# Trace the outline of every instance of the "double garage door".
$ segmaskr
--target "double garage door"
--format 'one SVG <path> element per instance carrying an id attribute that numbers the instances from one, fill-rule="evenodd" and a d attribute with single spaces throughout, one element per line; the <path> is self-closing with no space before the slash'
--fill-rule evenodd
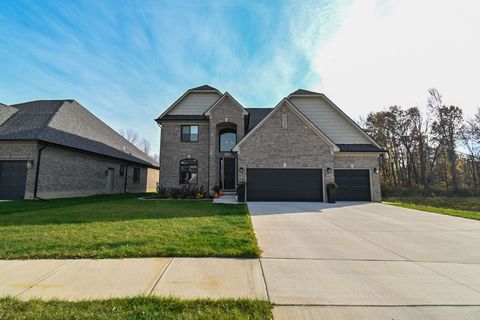
<path id="1" fill-rule="evenodd" d="M 27 174 L 27 161 L 0 161 L 0 200 L 9 200 L 24 199 Z"/>
<path id="2" fill-rule="evenodd" d="M 323 201 L 323 174 L 321 169 L 247 169 L 247 201 Z M 337 200 L 342 201 L 370 201 L 370 177 L 369 170 L 337 170 L 334 171 L 337 186 Z"/>

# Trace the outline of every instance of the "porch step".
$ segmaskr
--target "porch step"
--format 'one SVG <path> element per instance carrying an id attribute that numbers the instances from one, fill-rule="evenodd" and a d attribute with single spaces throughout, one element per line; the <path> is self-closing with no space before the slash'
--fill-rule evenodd
<path id="1" fill-rule="evenodd" d="M 218 198 L 213 199 L 213 203 L 233 204 L 238 204 L 236 196 L 237 195 L 227 194 L 226 193 L 222 196 L 221 196 Z"/>

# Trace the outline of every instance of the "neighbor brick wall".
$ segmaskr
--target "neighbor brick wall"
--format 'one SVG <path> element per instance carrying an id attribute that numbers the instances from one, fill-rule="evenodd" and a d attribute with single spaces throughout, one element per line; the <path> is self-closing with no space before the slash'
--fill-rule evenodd
<path id="1" fill-rule="evenodd" d="M 25 199 L 31 199 L 33 196 L 35 179 L 35 175 L 37 162 L 38 146 L 36 141 L 25 142 L 17 141 L 13 142 L 7 141 L 0 141 L 0 160 L 22 160 L 33 161 L 33 165 L 31 169 L 28 169 L 27 173 L 27 177 L 25 195 Z"/>
<path id="2" fill-rule="evenodd" d="M 37 196 L 44 199 L 53 198 L 84 196 L 108 193 L 107 186 L 107 178 L 105 172 L 110 168 L 114 168 L 114 178 L 113 193 L 123 193 L 125 184 L 125 175 L 121 178 L 119 174 L 120 169 L 120 165 L 127 165 L 126 161 L 119 160 L 85 153 L 73 150 L 49 146 L 43 150 L 41 158 Z M 127 183 L 127 192 L 145 192 L 147 189 L 147 168 L 140 166 L 141 170 L 140 180 L 140 184 L 133 184 L 133 168 L 135 165 L 130 164 L 128 168 Z"/>

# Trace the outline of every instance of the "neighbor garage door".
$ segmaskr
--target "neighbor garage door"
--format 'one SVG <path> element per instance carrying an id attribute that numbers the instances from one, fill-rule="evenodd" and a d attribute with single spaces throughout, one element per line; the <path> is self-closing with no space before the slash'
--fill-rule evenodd
<path id="1" fill-rule="evenodd" d="M 321 169 L 247 169 L 247 201 L 323 201 L 323 182 Z"/>
<path id="2" fill-rule="evenodd" d="M 27 173 L 27 161 L 0 161 L 0 200 L 6 200 L 23 199 L 25 194 L 25 189 Z"/>
<path id="3" fill-rule="evenodd" d="M 370 188 L 370 170 L 357 170 L 359 169 L 351 170 L 352 169 L 346 170 L 337 169 L 334 171 L 335 181 L 337 185 L 337 200 L 342 201 L 371 201 Z"/>

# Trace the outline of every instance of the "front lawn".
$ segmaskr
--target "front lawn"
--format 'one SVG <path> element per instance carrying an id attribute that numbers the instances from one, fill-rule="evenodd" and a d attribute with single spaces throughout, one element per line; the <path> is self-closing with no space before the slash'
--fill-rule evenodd
<path id="1" fill-rule="evenodd" d="M 182 300 L 170 298 L 144 297 L 129 298 L 72 302 L 54 300 L 45 302 L 38 300 L 22 301 L 10 298 L 0 299 L 0 319 L 49 319 L 99 319 L 176 319 L 272 319 L 271 304 L 265 301 L 224 299 L 220 300 Z"/>
<path id="2" fill-rule="evenodd" d="M 43 201 L 16 201 L 0 203 L 0 259 L 55 258 L 113 258 L 175 256 L 258 257 L 260 252 L 253 232 L 246 205 L 224 205 L 201 201 L 173 201 L 139 200 L 137 195 L 111 195 Z"/>
<path id="3" fill-rule="evenodd" d="M 455 216 L 471 219 L 480 220 L 480 197 L 393 197 L 391 198 L 385 198 L 384 201 L 389 204 L 412 209 Z"/>

